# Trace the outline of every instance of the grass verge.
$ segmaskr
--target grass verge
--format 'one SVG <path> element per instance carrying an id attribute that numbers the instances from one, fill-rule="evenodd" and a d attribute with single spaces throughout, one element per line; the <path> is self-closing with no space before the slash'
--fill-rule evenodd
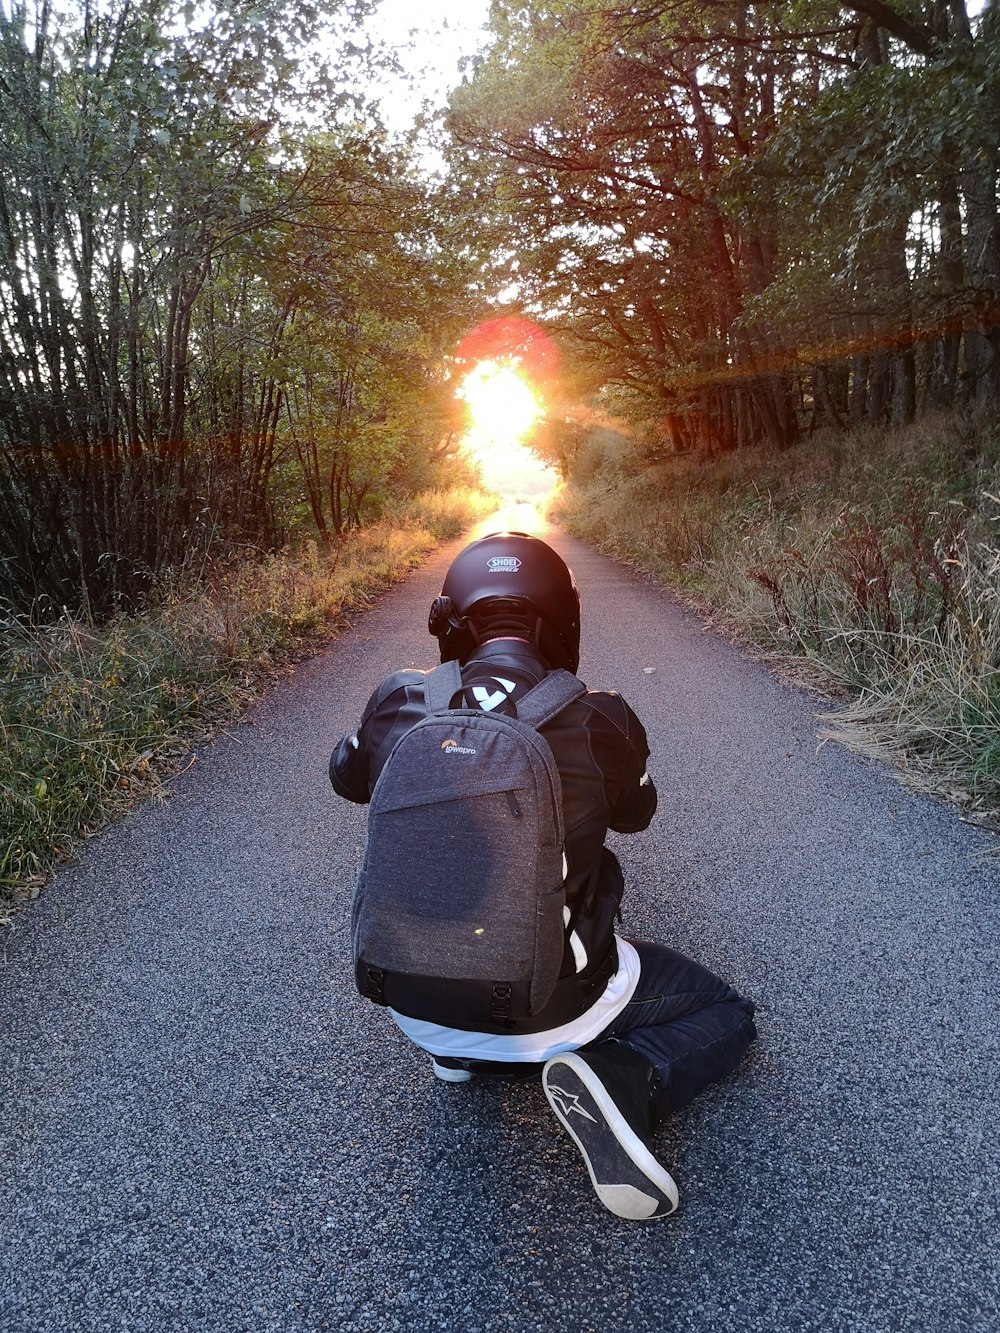
<path id="1" fill-rule="evenodd" d="M 802 678 L 845 700 L 825 714 L 823 735 L 864 753 L 893 760 L 908 783 L 958 801 L 968 818 L 1000 827 L 1000 430 L 938 419 L 897 432 L 862 432 L 814 439 L 787 453 L 744 452 L 707 460 L 684 457 L 642 465 L 635 446 L 608 432 L 598 433 L 584 452 L 575 479 L 558 497 L 552 515 L 586 539 L 674 586 L 717 624 Z"/>
<path id="2" fill-rule="evenodd" d="M 441 542 L 454 537 L 496 507 L 496 497 L 471 490 L 431 491 L 413 500 L 392 519 L 353 533 L 335 550 L 307 544 L 297 551 L 176 571 L 159 590 L 146 613 L 95 626 L 73 616 L 41 629 L 12 618 L 5 626 L 0 653 L 0 925 L 9 920 L 20 902 L 37 894 L 62 856 L 128 806 L 159 791 L 183 765 L 194 741 L 244 708 L 282 662 L 329 639 L 350 612 L 362 607 Z"/>

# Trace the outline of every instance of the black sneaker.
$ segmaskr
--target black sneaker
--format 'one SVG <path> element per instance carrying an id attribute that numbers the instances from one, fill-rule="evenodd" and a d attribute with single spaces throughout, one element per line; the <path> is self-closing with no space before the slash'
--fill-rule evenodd
<path id="1" fill-rule="evenodd" d="M 580 1148 L 598 1198 L 612 1213 L 629 1220 L 649 1220 L 671 1215 L 678 1207 L 678 1190 L 670 1174 L 660 1164 L 652 1153 L 649 1063 L 637 1053 L 614 1043 L 584 1052 L 569 1052 L 552 1057 L 544 1067 L 542 1078 L 545 1094 L 558 1119 Z"/>

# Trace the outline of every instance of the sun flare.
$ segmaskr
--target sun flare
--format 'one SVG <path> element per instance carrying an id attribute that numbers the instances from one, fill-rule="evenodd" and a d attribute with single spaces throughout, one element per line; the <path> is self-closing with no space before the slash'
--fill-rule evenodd
<path id="1" fill-rule="evenodd" d="M 470 419 L 468 434 L 470 446 L 481 449 L 492 446 L 507 447 L 521 444 L 540 417 L 542 410 L 541 404 L 529 384 L 513 367 L 485 359 L 478 363 L 462 380 L 458 395 L 466 404 Z"/>
<path id="2" fill-rule="evenodd" d="M 464 449 L 479 468 L 482 481 L 487 487 L 507 496 L 540 496 L 551 491 L 556 481 L 553 470 L 527 446 L 526 442 L 544 414 L 544 405 L 532 386 L 529 378 L 508 362 L 485 358 L 476 363 L 463 378 L 456 396 L 465 403 L 468 421 L 463 438 Z"/>

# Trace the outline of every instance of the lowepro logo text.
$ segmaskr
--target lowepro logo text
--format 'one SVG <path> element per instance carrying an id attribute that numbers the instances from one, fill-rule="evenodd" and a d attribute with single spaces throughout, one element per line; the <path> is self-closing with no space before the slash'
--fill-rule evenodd
<path id="1" fill-rule="evenodd" d="M 441 743 L 441 750 L 448 754 L 474 755 L 478 752 L 473 748 L 460 746 L 454 739 L 447 739 Z"/>

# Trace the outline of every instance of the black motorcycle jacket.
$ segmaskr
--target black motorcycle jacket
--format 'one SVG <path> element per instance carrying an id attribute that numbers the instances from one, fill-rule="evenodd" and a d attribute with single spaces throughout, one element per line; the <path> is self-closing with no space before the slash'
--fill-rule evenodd
<path id="1" fill-rule="evenodd" d="M 566 902 L 569 909 L 562 973 L 553 997 L 542 1011 L 515 1031 L 546 1031 L 578 1017 L 598 998 L 618 966 L 614 927 L 623 891 L 623 877 L 616 857 L 603 845 L 609 828 L 624 833 L 646 829 L 656 810 L 657 796 L 646 769 L 649 751 L 644 727 L 618 693 L 590 690 L 542 728 L 561 776 L 566 843 Z M 425 672 L 407 669 L 390 675 L 371 697 L 357 734 L 345 737 L 330 758 L 330 778 L 335 791 L 348 800 L 367 804 L 382 768 L 401 735 L 427 715 L 424 693 Z M 513 715 L 518 699 L 547 674 L 548 667 L 531 644 L 515 639 L 498 639 L 479 646 L 463 667 L 464 705 Z M 463 1027 L 461 1014 L 456 1013 L 454 1027 Z"/>

